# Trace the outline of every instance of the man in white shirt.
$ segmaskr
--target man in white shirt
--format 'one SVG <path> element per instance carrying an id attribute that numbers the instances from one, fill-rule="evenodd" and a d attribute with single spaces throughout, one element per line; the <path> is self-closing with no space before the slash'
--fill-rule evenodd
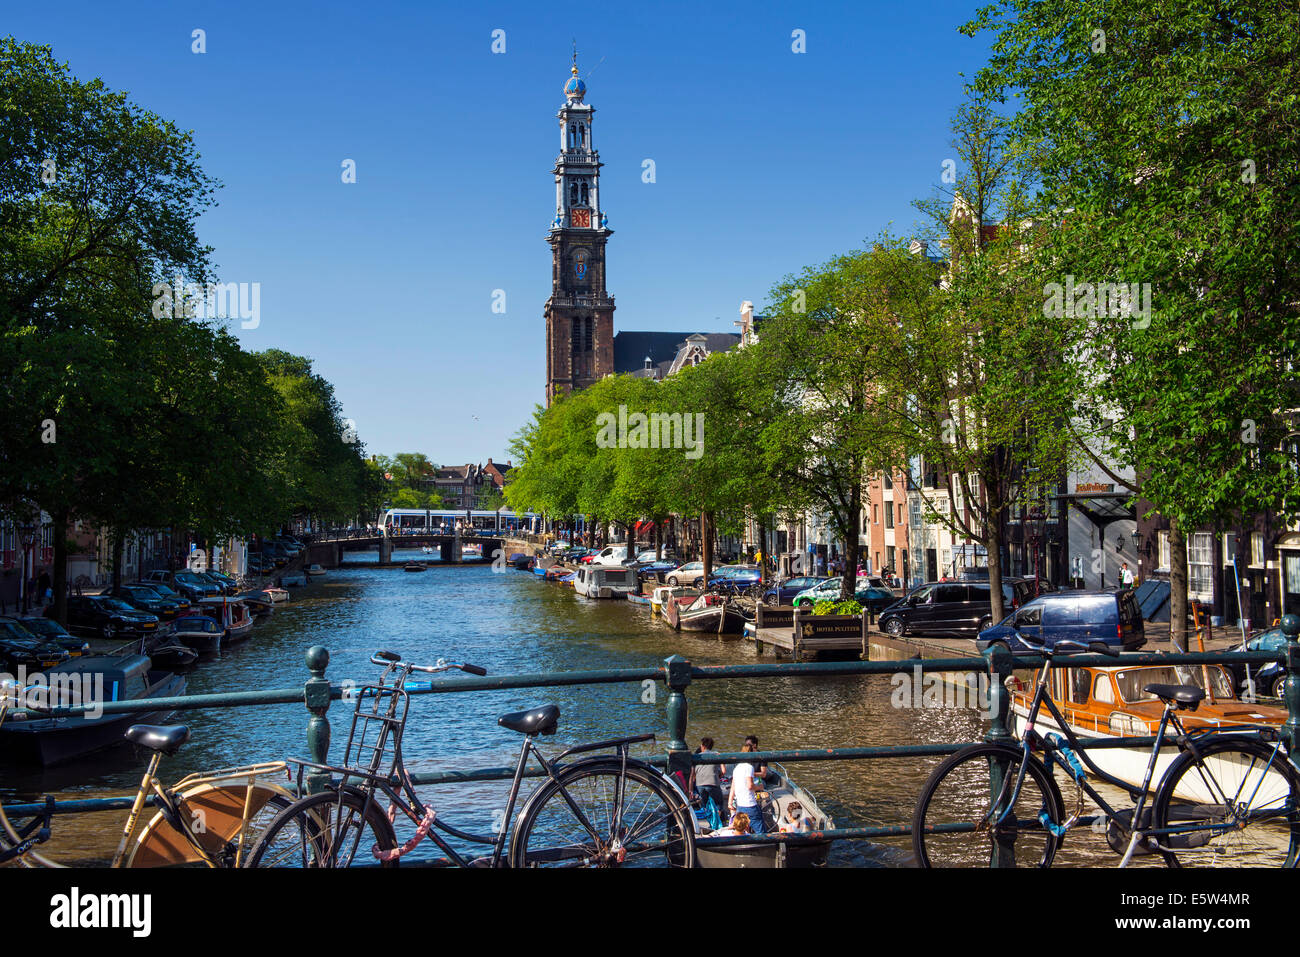
<path id="1" fill-rule="evenodd" d="M 1134 579 L 1133 573 L 1125 561 L 1122 565 L 1119 576 L 1121 587 L 1125 588 L 1129 588 L 1133 587 Z"/>
<path id="2" fill-rule="evenodd" d="M 744 813 L 749 817 L 752 833 L 759 834 L 764 833 L 763 817 L 754 788 L 755 766 L 750 762 L 740 762 L 734 765 L 728 804 L 731 814 Z M 755 752 L 758 746 L 748 737 L 741 749 L 745 752 Z"/>

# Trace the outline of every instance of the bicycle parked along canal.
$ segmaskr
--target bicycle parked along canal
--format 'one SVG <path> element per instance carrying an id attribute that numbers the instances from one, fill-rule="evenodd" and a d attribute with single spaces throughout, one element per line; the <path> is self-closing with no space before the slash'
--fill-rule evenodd
<path id="1" fill-rule="evenodd" d="M 1188 733 L 1178 718 L 1179 710 L 1195 710 L 1206 693 L 1194 685 L 1149 684 L 1144 689 L 1165 704 L 1140 789 L 1098 769 L 1046 691 L 1053 658 L 1066 647 L 1119 657 L 1113 646 L 1062 641 L 1039 651 L 1045 657 L 1018 744 L 980 743 L 948 756 L 931 774 L 916 805 L 912 826 L 914 854 L 922 867 L 1050 866 L 1068 831 L 1084 819 L 1084 792 L 1100 808 L 1108 842 L 1127 866 L 1136 855 L 1156 854 L 1169 866 L 1295 866 L 1300 848 L 1300 774 L 1289 758 L 1276 728 L 1245 726 Z M 1148 798 L 1161 745 L 1171 724 L 1180 753 L 1169 764 L 1148 807 Z M 1117 811 L 1086 781 L 1084 766 L 1097 778 L 1128 793 L 1135 807 Z M 1068 817 L 1053 772 L 1058 766 L 1076 786 L 1076 807 Z M 1036 726 L 1042 706 L 1048 709 L 1061 733 L 1039 731 Z"/>
<path id="2" fill-rule="evenodd" d="M 291 779 L 287 763 L 271 762 L 189 775 L 167 788 L 157 774 L 163 755 L 174 755 L 190 738 L 189 727 L 181 726 L 131 725 L 123 735 L 131 742 L 152 752 L 110 866 L 117 868 L 199 864 L 214 868 L 242 866 L 263 829 L 275 815 L 291 805 L 296 796 L 274 779 Z M 27 866 L 63 867 L 35 849 L 51 838 L 54 801 L 47 796 L 40 811 L 14 825 L 0 804 L 0 864 L 17 859 Z M 12 682 L 0 694 L 0 723 L 5 719 L 9 703 L 18 689 Z M 149 796 L 154 795 L 159 811 L 137 832 L 137 827 Z"/>
<path id="3" fill-rule="evenodd" d="M 441 863 L 459 866 L 564 867 L 695 866 L 694 815 L 685 796 L 656 767 L 629 755 L 630 745 L 655 740 L 651 733 L 576 746 L 548 759 L 536 744 L 536 737 L 555 733 L 561 712 L 553 704 L 500 716 L 499 725 L 525 735 L 502 818 L 494 836 L 473 834 L 453 826 L 420 800 L 404 762 L 402 746 L 413 673 L 437 673 L 455 669 L 482 676 L 487 671 L 474 665 L 440 659 L 434 666 L 403 662 L 398 654 L 380 650 L 369 659 L 384 669 L 377 682 L 351 689 L 355 704 L 343 763 L 339 767 L 298 760 L 300 788 L 307 769 L 332 776 L 327 788 L 298 800 L 272 820 L 249 857 L 249 867 L 302 867 L 395 866 L 427 836 L 446 857 Z M 529 759 L 534 757 L 547 778 L 524 800 L 512 830 L 509 826 Z M 458 840 L 491 848 L 483 857 L 468 857 L 457 851 L 438 831 Z M 394 825 L 398 811 L 416 827 L 414 835 L 399 846 Z M 566 758 L 587 755 L 565 765 Z M 379 804 L 386 797 L 387 812 Z"/>

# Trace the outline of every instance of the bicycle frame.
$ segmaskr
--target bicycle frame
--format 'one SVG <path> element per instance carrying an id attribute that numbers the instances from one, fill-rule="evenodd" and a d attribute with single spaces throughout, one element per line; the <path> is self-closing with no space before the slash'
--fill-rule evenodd
<path id="1" fill-rule="evenodd" d="M 510 833 L 510 826 L 530 757 L 535 759 L 583 827 L 595 836 L 596 829 L 560 781 L 560 772 L 571 766 L 560 763 L 568 756 L 615 748 L 624 773 L 631 760 L 628 749 L 631 744 L 655 739 L 652 733 L 575 746 L 548 760 L 535 741 L 535 735 L 526 735 L 517 760 L 504 812 L 493 836 L 470 833 L 440 819 L 419 797 L 405 767 L 402 745 L 407 703 L 407 680 L 415 666 L 410 663 L 389 662 L 377 683 L 356 688 L 357 699 L 343 767 L 299 761 L 299 793 L 303 793 L 302 780 L 306 768 L 327 771 L 340 778 L 332 787 L 341 795 L 346 792 L 366 798 L 361 813 L 363 821 L 377 803 L 376 792 L 388 798 L 390 820 L 399 811 L 424 831 L 401 851 L 410 850 L 426 835 L 455 867 L 473 867 L 479 859 L 467 859 L 435 831 L 440 830 L 462 841 L 491 846 L 490 867 L 499 867 Z M 379 739 L 372 744 L 365 744 L 365 731 L 357 738 L 358 727 L 371 720 L 380 723 Z M 364 749 L 369 750 L 372 759 L 369 768 L 347 766 L 347 757 Z M 625 778 L 620 774 L 616 791 L 614 820 L 622 816 Z M 361 705 L 367 696 L 375 698 L 375 707 L 368 713 Z M 335 823 L 334 844 L 339 840 L 343 817 L 341 813 Z M 347 854 L 355 855 L 361 836 L 360 830 Z M 385 771 L 379 767 L 391 752 L 391 766 Z M 381 715 L 378 703 L 385 698 L 389 702 Z"/>

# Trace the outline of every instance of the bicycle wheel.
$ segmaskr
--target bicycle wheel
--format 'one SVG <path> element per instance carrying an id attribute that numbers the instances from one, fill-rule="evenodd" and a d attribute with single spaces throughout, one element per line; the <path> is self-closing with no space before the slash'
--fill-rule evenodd
<path id="1" fill-rule="evenodd" d="M 1172 867 L 1295 867 L 1300 845 L 1300 778 L 1283 751 L 1254 738 L 1218 737 L 1199 747 L 1197 755 L 1187 750 L 1174 759 L 1162 779 L 1153 806 L 1152 819 L 1157 829 L 1174 828 L 1177 832 L 1158 836 L 1166 864 Z"/>
<path id="2" fill-rule="evenodd" d="M 693 867 L 695 863 L 694 814 L 678 792 L 653 767 L 632 763 L 624 770 L 619 761 L 582 762 L 562 771 L 556 780 L 548 780 L 530 798 L 522 810 L 510 844 L 509 860 L 511 867 Z"/>
<path id="3" fill-rule="evenodd" d="M 1053 827 L 1065 819 L 1060 792 L 1039 761 L 1030 757 L 1019 793 L 1012 795 L 1024 758 L 1018 748 L 989 743 L 972 746 L 947 757 L 928 778 L 917 804 L 912 824 L 914 854 L 920 867 L 1049 867 L 1061 840 L 1041 821 L 1044 814 Z"/>
<path id="4" fill-rule="evenodd" d="M 396 837 L 391 823 L 374 801 L 367 803 L 364 793 L 348 789 L 326 791 L 298 800 L 278 814 L 259 839 L 247 860 L 248 867 L 283 867 L 328 868 L 375 865 L 396 867 L 399 861 L 379 861 L 373 851 L 396 848 Z"/>
<path id="5" fill-rule="evenodd" d="M 277 815 L 293 804 L 293 797 L 282 789 L 260 785 L 248 786 L 213 782 L 186 790 L 178 795 L 178 802 L 190 833 L 210 859 L 220 867 L 236 867 L 250 853 L 258 839 Z M 205 863 L 203 857 L 184 833 L 173 826 L 160 810 L 148 823 L 140 833 L 124 862 L 124 867 L 153 867 Z M 249 820 L 243 821 L 246 806 Z"/>

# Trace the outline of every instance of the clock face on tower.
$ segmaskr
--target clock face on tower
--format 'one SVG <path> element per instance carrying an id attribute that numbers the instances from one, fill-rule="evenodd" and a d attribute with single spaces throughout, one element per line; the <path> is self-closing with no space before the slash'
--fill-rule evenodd
<path id="1" fill-rule="evenodd" d="M 591 209 L 572 209 L 570 212 L 570 226 L 577 228 L 591 228 Z"/>

